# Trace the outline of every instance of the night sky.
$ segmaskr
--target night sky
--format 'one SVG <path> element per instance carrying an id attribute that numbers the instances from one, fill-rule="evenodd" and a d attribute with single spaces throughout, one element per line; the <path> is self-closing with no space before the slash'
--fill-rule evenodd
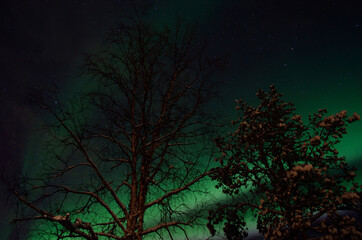
<path id="1" fill-rule="evenodd" d="M 234 98 L 242 98 L 251 104 L 257 104 L 255 93 L 259 89 L 267 89 L 273 83 L 284 96 L 284 100 L 293 102 L 298 111 L 304 118 L 322 108 L 326 108 L 331 115 L 346 109 L 351 115 L 354 111 L 362 115 L 362 1 L 333 1 L 289 1 L 282 2 L 267 0 L 185 0 L 179 1 L 171 0 L 147 1 L 138 1 L 140 6 L 149 1 L 147 20 L 153 23 L 171 25 L 176 14 L 199 25 L 199 37 L 210 43 L 209 54 L 217 56 L 226 55 L 229 63 L 225 71 L 217 76 L 224 84 L 220 91 L 221 100 L 214 104 L 214 109 L 226 122 L 236 118 Z M 40 89 L 57 89 L 60 97 L 68 96 L 85 87 L 77 76 L 82 60 L 82 53 L 93 52 L 102 48 L 104 36 L 131 8 L 127 1 L 104 0 L 22 1 L 2 2 L 0 8 L 1 28 L 0 115 L 0 165 L 9 172 L 22 171 L 29 171 L 38 164 L 41 138 L 38 129 L 44 119 L 39 111 L 29 99 L 39 93 Z M 362 121 L 353 124 L 347 129 L 348 133 L 337 148 L 342 155 L 346 156 L 348 162 L 358 168 L 357 181 L 362 182 Z M 12 229 L 8 223 L 15 211 L 7 201 L 5 190 L 1 188 L 0 211 L 0 239 L 10 239 Z"/>

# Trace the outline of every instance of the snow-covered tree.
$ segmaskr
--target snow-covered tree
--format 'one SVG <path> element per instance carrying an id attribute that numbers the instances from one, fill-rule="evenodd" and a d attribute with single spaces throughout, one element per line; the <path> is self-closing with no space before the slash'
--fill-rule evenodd
<path id="1" fill-rule="evenodd" d="M 212 178 L 218 181 L 217 188 L 222 188 L 224 193 L 234 196 L 235 200 L 232 204 L 222 205 L 216 210 L 210 211 L 208 227 L 211 233 L 215 233 L 215 225 L 224 223 L 224 231 L 228 239 L 242 239 L 248 234 L 245 223 L 248 211 L 257 221 L 257 229 L 268 239 L 308 239 L 308 232 L 320 233 L 324 239 L 361 239 L 362 235 L 361 225 L 355 223 L 355 218 L 347 216 L 342 216 L 338 210 L 354 210 L 360 212 L 361 188 L 357 183 L 350 184 L 356 175 L 353 168 L 348 166 L 344 157 L 339 155 L 335 147 L 341 137 L 347 133 L 346 126 L 350 123 L 360 119 L 359 115 L 355 113 L 351 116 L 347 116 L 347 112 L 343 111 L 326 117 L 327 110 L 322 109 L 308 119 L 307 123 L 303 123 L 301 116 L 296 114 L 292 103 L 287 103 L 280 99 L 281 95 L 272 84 L 269 92 L 259 90 L 256 95 L 260 100 L 260 105 L 256 107 L 249 106 L 244 100 L 237 100 L 236 109 L 241 112 L 240 116 L 237 120 L 232 122 L 237 129 L 228 136 L 216 138 L 215 142 L 221 153 L 217 160 L 221 163 L 221 167 L 216 168 Z M 320 218 L 326 214 L 328 218 Z"/>

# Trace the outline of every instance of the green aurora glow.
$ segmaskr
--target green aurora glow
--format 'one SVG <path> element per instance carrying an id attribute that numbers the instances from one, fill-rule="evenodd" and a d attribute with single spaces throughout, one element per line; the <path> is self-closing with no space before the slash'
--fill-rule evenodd
<path id="1" fill-rule="evenodd" d="M 305 121 L 307 118 L 308 114 L 312 114 L 320 108 L 326 108 L 329 114 L 333 114 L 342 110 L 346 109 L 350 114 L 354 112 L 362 113 L 362 95 L 358 93 L 358 89 L 362 89 L 362 84 L 358 85 L 357 79 L 362 79 L 362 72 L 358 72 L 354 75 L 348 72 L 348 66 L 341 67 L 337 71 L 327 74 L 324 78 L 329 79 L 328 83 L 319 82 L 323 73 L 323 69 L 313 74 L 302 74 L 297 71 L 292 73 L 293 84 L 286 82 L 288 80 L 280 80 L 276 85 L 279 91 L 284 93 L 284 100 L 293 102 L 297 109 L 297 113 L 302 115 Z M 360 163 L 362 158 L 361 147 L 362 125 L 360 121 L 353 124 L 347 129 L 348 134 L 344 136 L 338 148 L 337 148 L 342 156 L 346 156 L 347 162 L 358 167 L 356 182 L 362 182 L 362 175 Z M 25 160 L 24 169 L 30 169 L 34 170 L 34 160 L 40 158 L 37 148 L 39 140 L 34 134 L 34 140 L 29 141 L 27 154 L 24 156 Z M 236 112 L 234 109 L 234 102 L 230 101 L 230 110 L 225 113 L 225 118 L 230 119 L 235 118 Z M 207 236 L 207 229 L 200 229 L 198 230 L 193 230 L 192 235 L 201 239 Z M 218 191 L 215 190 L 215 198 L 221 199 L 228 198 Z M 245 98 L 250 104 L 257 105 L 256 98 L 253 96 L 249 99 Z M 209 181 L 205 186 L 211 190 L 215 184 Z M 250 220 L 249 225 L 250 229 L 255 229 L 255 222 Z M 262 84 L 264 85 L 259 88 L 267 89 L 272 82 Z M 349 77 L 348 82 L 342 74 L 345 70 Z M 271 79 L 282 79 L 277 75 L 268 77 Z M 181 231 L 179 232 L 176 239 L 183 239 Z M 150 212 L 150 216 L 154 217 L 158 210 Z M 337 84 L 343 79 L 343 87 Z M 74 87 L 73 83 L 69 83 L 69 88 Z M 65 95 L 69 95 L 69 90 L 65 90 Z M 248 89 L 242 88 L 243 92 L 247 91 L 249 93 Z M 235 94 L 236 98 L 244 96 Z M 255 93 L 255 89 L 249 91 Z M 309 79 L 303 82 L 302 79 Z M 28 240 L 36 239 L 36 237 Z"/>
<path id="2" fill-rule="evenodd" d="M 243 98 L 253 105 L 257 105 L 255 94 L 258 88 L 268 89 L 269 85 L 275 83 L 278 91 L 284 93 L 283 99 L 294 103 L 299 114 L 306 120 L 308 115 L 314 113 L 320 108 L 326 108 L 329 114 L 333 114 L 342 110 L 347 110 L 349 114 L 356 112 L 362 115 L 362 72 L 361 65 L 362 47 L 355 48 L 351 46 L 347 49 L 341 49 L 330 51 L 326 48 L 319 49 L 312 49 L 307 47 L 294 50 L 298 53 L 292 56 L 278 55 L 278 49 L 263 60 L 262 66 L 255 64 L 254 68 L 243 69 L 238 72 L 238 60 L 242 59 L 243 55 L 241 51 L 231 55 L 231 69 L 223 77 L 226 82 L 231 81 L 221 92 L 223 103 L 216 104 L 215 111 L 220 112 L 224 119 L 231 120 L 236 117 L 234 98 Z M 172 2 L 162 0 L 158 10 L 151 15 L 151 19 L 158 24 L 167 22 L 177 11 L 194 21 L 198 20 L 203 28 L 207 28 L 209 22 L 215 22 L 217 17 L 216 12 L 221 5 L 221 1 L 197 1 L 198 5 L 192 5 L 194 1 Z M 347 162 L 358 167 L 356 182 L 362 182 L 361 164 L 362 160 L 362 122 L 358 121 L 347 128 L 348 133 L 342 140 L 338 147 L 340 154 L 347 157 Z M 33 171 L 36 164 L 41 158 L 41 153 L 38 148 L 42 138 L 34 132 L 28 139 L 27 149 L 24 155 L 24 172 Z M 61 97 L 72 95 L 71 89 L 75 92 L 79 89 L 84 90 L 83 84 L 74 85 L 74 80 L 70 79 L 68 85 L 62 87 Z M 192 235 L 203 239 L 203 233 L 208 231 L 204 230 L 194 230 Z M 207 188 L 213 189 L 215 183 L 209 182 L 205 183 Z M 222 194 L 215 190 L 215 198 L 225 198 Z M 281 66 L 282 62 L 288 62 L 287 67 Z M 204 14 L 200 16 L 200 9 L 203 9 Z M 250 220 L 251 228 L 254 224 Z M 230 107 L 225 109 L 225 104 Z M 179 239 L 184 239 L 180 234 Z M 152 211 L 151 216 L 155 215 Z M 28 240 L 36 239 L 36 237 Z"/>

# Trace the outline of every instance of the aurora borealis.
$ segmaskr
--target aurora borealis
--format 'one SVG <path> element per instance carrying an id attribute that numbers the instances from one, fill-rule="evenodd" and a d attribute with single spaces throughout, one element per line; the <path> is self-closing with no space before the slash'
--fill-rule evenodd
<path id="1" fill-rule="evenodd" d="M 321 108 L 326 108 L 331 115 L 346 109 L 350 115 L 354 112 L 362 113 L 362 5 L 356 1 L 319 1 L 315 3 L 304 1 L 296 3 L 278 3 L 274 1 L 202 0 L 188 0 L 182 1 L 154 0 L 148 7 L 148 21 L 160 25 L 172 23 L 174 16 L 179 15 L 191 22 L 198 22 L 200 38 L 209 42 L 210 55 L 227 55 L 228 64 L 224 72 L 217 75 L 224 84 L 220 91 L 221 100 L 212 103 L 214 111 L 224 120 L 228 122 L 236 117 L 234 98 L 242 98 L 252 105 L 257 105 L 255 94 L 259 88 L 268 89 L 269 85 L 274 84 L 280 92 L 284 93 L 284 100 L 293 102 L 304 119 Z M 66 98 L 85 88 L 86 80 L 77 78 L 83 52 L 91 52 L 102 48 L 104 35 L 131 7 L 124 1 L 107 0 L 73 1 L 52 2 L 24 0 L 6 4 L 2 9 L 2 28 L 4 32 L 1 37 L 2 63 L 3 68 L 0 85 L 2 107 L 1 112 L 1 167 L 10 172 L 20 169 L 25 172 L 32 171 L 41 158 L 39 144 L 45 138 L 39 134 L 38 128 L 44 119 L 38 108 L 34 107 L 29 99 L 39 93 L 39 89 L 50 89 L 59 88 L 59 98 Z M 356 181 L 361 182 L 362 140 L 362 124 L 359 120 L 347 129 L 348 133 L 342 140 L 337 149 L 346 157 L 348 162 L 358 168 Z M 15 231 L 8 223 L 13 215 L 14 207 L 4 196 L 0 202 L 5 207 L 1 209 L 0 238 L 11 240 Z M 140 5 L 149 1 L 139 1 Z M 208 187 L 213 188 L 213 182 Z"/>

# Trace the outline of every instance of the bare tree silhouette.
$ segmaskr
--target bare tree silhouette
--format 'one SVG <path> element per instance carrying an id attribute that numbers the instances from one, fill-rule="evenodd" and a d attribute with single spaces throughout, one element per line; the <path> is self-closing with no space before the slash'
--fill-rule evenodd
<path id="1" fill-rule="evenodd" d="M 43 104 L 43 108 L 48 111 L 54 120 L 47 126 L 47 131 L 51 138 L 47 146 L 46 166 L 36 178 L 24 177 L 16 185 L 8 184 L 19 201 L 18 217 L 13 221 L 39 221 L 37 230 L 33 233 L 40 239 L 43 235 L 47 240 L 52 235 L 59 239 L 76 238 L 93 239 L 141 239 L 147 236 L 173 238 L 175 229 L 180 229 L 188 239 L 187 227 L 196 225 L 201 213 L 186 205 L 187 198 L 208 192 L 207 190 L 194 185 L 210 174 L 208 163 L 212 155 L 212 145 L 209 137 L 212 122 L 205 105 L 215 94 L 214 83 L 209 76 L 221 66 L 218 60 L 205 57 L 205 44 L 194 40 L 195 27 L 179 21 L 173 31 L 167 28 L 160 30 L 136 18 L 129 23 L 118 26 L 109 36 L 107 49 L 92 55 L 86 55 L 83 76 L 89 78 L 89 85 L 83 87 L 91 89 L 66 104 Z"/>

